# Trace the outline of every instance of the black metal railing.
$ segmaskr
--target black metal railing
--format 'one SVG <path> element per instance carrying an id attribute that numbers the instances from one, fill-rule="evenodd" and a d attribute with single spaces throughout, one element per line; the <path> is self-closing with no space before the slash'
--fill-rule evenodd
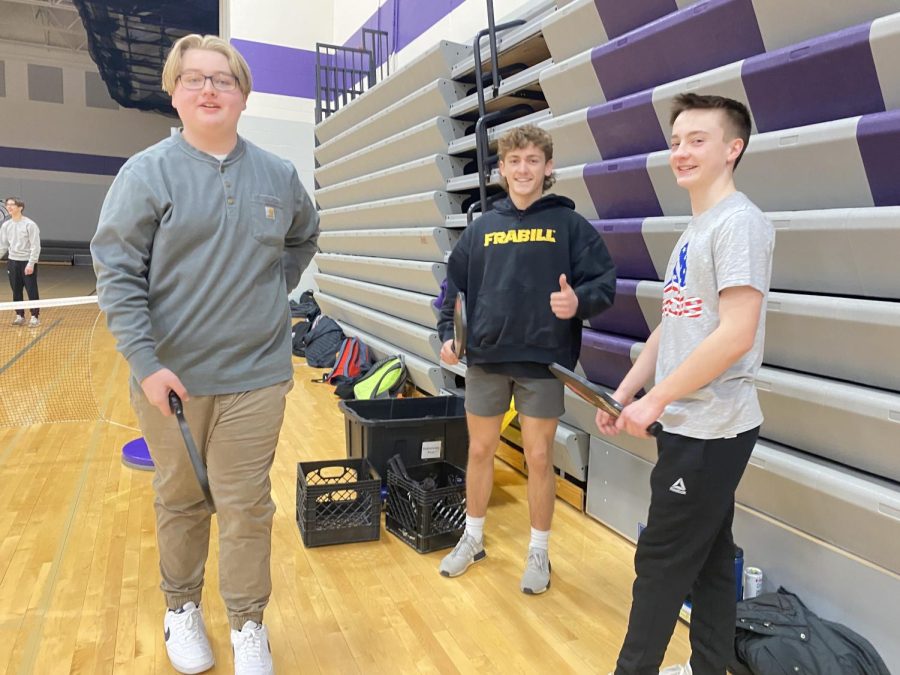
<path id="1" fill-rule="evenodd" d="M 481 42 L 485 36 L 489 37 L 490 53 L 490 81 L 492 89 L 492 96 L 496 98 L 500 85 L 499 63 L 496 33 L 527 23 L 523 20 L 515 20 L 496 25 L 494 19 L 493 0 L 487 0 L 488 28 L 479 31 L 474 40 L 473 51 L 475 62 L 475 75 L 478 105 L 478 117 L 475 128 L 476 140 L 476 160 L 479 183 L 479 193 L 481 212 L 486 212 L 488 208 L 487 186 L 496 157 L 490 155 L 486 124 L 508 114 L 507 111 L 499 111 L 487 112 L 484 92 L 486 79 L 482 73 L 481 50 Z"/>
<path id="2" fill-rule="evenodd" d="M 363 29 L 362 35 L 363 47 L 349 47 L 316 42 L 316 123 L 320 122 L 365 92 L 389 74 L 389 41 L 387 32 L 373 29 Z"/>

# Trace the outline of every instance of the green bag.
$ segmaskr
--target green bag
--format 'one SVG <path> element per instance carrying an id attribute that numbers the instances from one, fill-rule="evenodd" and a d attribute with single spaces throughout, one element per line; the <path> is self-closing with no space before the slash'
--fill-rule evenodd
<path id="1" fill-rule="evenodd" d="M 408 375 L 407 368 L 401 356 L 391 356 L 376 362 L 365 375 L 360 378 L 353 386 L 354 398 L 359 399 L 375 399 L 388 398 L 396 395 L 406 382 Z"/>

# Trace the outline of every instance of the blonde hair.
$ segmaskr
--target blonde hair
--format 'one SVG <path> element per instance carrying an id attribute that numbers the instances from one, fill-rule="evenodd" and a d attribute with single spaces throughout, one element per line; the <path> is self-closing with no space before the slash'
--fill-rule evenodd
<path id="1" fill-rule="evenodd" d="M 553 159 L 553 144 L 551 135 L 543 129 L 532 124 L 527 124 L 520 127 L 514 128 L 503 134 L 498 140 L 498 156 L 500 161 L 504 161 L 506 154 L 514 150 L 526 148 L 529 144 L 533 144 L 544 153 L 546 162 Z M 543 191 L 549 190 L 556 181 L 555 172 L 543 179 Z M 508 183 L 505 177 L 501 176 L 500 181 L 503 188 L 508 191 Z"/>
<path id="2" fill-rule="evenodd" d="M 230 44 L 226 40 L 214 35 L 188 34 L 176 41 L 168 55 L 162 73 L 162 89 L 171 96 L 175 88 L 177 80 L 181 73 L 183 54 L 189 50 L 194 49 L 208 50 L 219 53 L 226 57 L 232 75 L 236 78 L 238 87 L 245 97 L 249 96 L 252 89 L 252 78 L 249 67 L 242 55 Z"/>

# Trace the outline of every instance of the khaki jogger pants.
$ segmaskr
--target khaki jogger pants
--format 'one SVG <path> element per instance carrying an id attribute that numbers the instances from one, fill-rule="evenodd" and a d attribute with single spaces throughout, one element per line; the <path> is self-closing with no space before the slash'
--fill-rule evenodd
<path id="1" fill-rule="evenodd" d="M 247 619 L 260 623 L 271 592 L 271 532 L 274 512 L 269 475 L 284 416 L 285 397 L 294 385 L 291 380 L 261 389 L 233 394 L 193 397 L 184 406 L 186 418 L 197 446 L 205 460 L 218 519 L 220 588 L 232 628 L 240 630 Z M 180 608 L 186 602 L 200 603 L 208 552 L 211 516 L 207 509 L 175 417 L 165 416 L 149 402 L 138 384 L 132 378 L 131 399 L 155 466 L 154 486 L 158 544 L 163 591 L 169 608 Z"/>

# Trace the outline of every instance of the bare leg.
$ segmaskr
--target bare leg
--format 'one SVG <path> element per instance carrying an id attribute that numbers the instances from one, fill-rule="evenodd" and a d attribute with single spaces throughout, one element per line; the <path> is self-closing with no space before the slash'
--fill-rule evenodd
<path id="1" fill-rule="evenodd" d="M 528 495 L 531 525 L 534 529 L 542 531 L 550 530 L 552 521 L 555 502 L 556 486 L 552 460 L 554 442 L 558 419 L 529 417 L 519 414 L 526 460 L 528 468 Z"/>

